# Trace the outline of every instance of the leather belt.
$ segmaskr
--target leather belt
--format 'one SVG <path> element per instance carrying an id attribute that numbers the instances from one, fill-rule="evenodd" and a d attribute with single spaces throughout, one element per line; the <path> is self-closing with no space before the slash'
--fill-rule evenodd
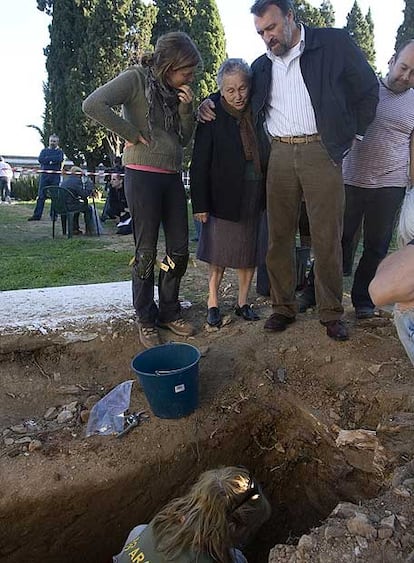
<path id="1" fill-rule="evenodd" d="M 278 136 L 272 137 L 272 140 L 275 141 L 284 143 L 289 144 L 307 144 L 313 142 L 320 141 L 322 137 L 318 134 L 311 134 L 313 135 L 291 136 L 282 137 Z"/>

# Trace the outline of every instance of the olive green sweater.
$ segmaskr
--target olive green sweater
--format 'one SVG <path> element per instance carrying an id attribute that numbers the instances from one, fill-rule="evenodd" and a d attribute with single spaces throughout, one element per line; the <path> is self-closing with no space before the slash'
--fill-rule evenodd
<path id="1" fill-rule="evenodd" d="M 147 118 L 148 112 L 148 104 L 144 94 L 145 90 L 145 78 L 147 70 L 137 65 L 125 71 L 115 78 L 94 91 L 83 103 L 83 111 L 89 116 L 134 145 L 124 149 L 123 160 L 124 165 L 133 164 L 151 166 L 180 172 L 182 164 L 182 147 L 190 141 L 195 124 L 192 104 L 179 103 L 178 110 L 181 123 L 181 138 L 172 128 L 166 132 L 164 125 L 164 117 L 162 109 L 159 103 L 155 101 L 154 123 L 152 125 L 152 135 L 149 131 Z M 149 142 L 148 146 L 137 141 L 140 134 Z M 122 115 L 117 114 L 112 108 L 122 105 Z"/>

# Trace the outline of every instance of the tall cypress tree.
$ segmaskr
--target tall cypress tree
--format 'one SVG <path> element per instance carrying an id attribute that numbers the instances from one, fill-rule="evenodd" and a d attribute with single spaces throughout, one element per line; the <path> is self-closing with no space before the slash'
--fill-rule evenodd
<path id="1" fill-rule="evenodd" d="M 374 28 L 374 24 L 371 11 L 371 8 L 369 8 L 366 16 L 366 20 L 368 28 L 368 33 L 367 38 L 366 49 L 367 59 L 370 63 L 373 68 L 375 68 L 376 51 L 375 51 Z"/>
<path id="2" fill-rule="evenodd" d="M 156 0 L 155 3 L 158 8 L 157 20 L 154 26 L 152 42 L 155 43 L 159 36 L 171 31 L 182 31 L 191 36 L 199 49 L 203 60 L 203 69 L 194 84 L 196 99 L 200 100 L 216 89 L 216 77 L 219 66 L 226 57 L 226 47 L 224 30 L 215 0 L 177 0 L 173 3 L 169 0 Z"/>
<path id="3" fill-rule="evenodd" d="M 405 2 L 404 17 L 403 21 L 398 30 L 396 40 L 395 49 L 397 50 L 401 44 L 406 41 L 414 38 L 414 0 L 406 0 Z"/>
<path id="4" fill-rule="evenodd" d="M 46 89 L 51 128 L 59 134 L 63 148 L 68 157 L 78 164 L 86 160 L 89 168 L 93 168 L 107 156 L 112 157 L 119 152 L 120 140 L 84 115 L 81 109 L 82 100 L 97 87 L 115 76 L 130 64 L 130 51 L 137 52 L 145 47 L 144 43 L 149 41 L 148 25 L 152 26 L 155 16 L 155 10 L 153 6 L 146 7 L 140 0 L 38 0 L 38 8 L 52 16 L 52 22 L 50 26 L 50 44 L 46 50 L 48 81 Z M 136 41 L 142 26 L 145 31 L 142 41 Z M 135 27 L 131 29 L 131 21 Z"/>
<path id="5" fill-rule="evenodd" d="M 325 24 L 325 27 L 333 27 L 335 24 L 335 12 L 332 4 L 330 0 L 323 0 L 320 7 L 320 13 L 323 20 Z"/>
<path id="6" fill-rule="evenodd" d="M 294 0 L 293 5 L 294 3 L 295 14 L 296 20 L 305 24 L 312 27 L 324 27 L 324 20 L 319 9 L 313 6 L 306 0 Z"/>
<path id="7" fill-rule="evenodd" d="M 361 48 L 371 66 L 375 67 L 375 57 L 374 40 L 372 19 L 370 16 L 370 21 L 365 18 L 356 0 L 355 1 L 351 10 L 347 16 L 347 23 L 345 28 L 358 46 Z"/>

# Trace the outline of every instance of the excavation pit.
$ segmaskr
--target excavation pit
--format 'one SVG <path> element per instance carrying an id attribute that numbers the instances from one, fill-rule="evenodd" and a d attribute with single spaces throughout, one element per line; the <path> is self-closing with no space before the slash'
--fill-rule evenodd
<path id="1" fill-rule="evenodd" d="M 386 351 L 381 341 L 374 339 L 369 353 L 385 364 L 381 380 L 367 369 L 372 363 L 361 344 L 370 335 L 356 334 L 353 342 L 331 346 L 317 320 L 307 319 L 276 340 L 246 323 L 236 323 L 219 333 L 203 334 L 189 341 L 203 351 L 200 367 L 200 408 L 191 416 L 177 420 L 161 420 L 154 416 L 120 440 L 112 436 L 84 438 L 85 428 L 81 415 L 85 408 L 121 381 L 131 378 L 130 362 L 137 352 L 137 336 L 131 323 L 113 323 L 110 333 L 98 327 L 78 332 L 79 340 L 61 334 L 3 340 L 0 371 L 3 388 L 0 422 L 3 434 L 2 469 L 0 511 L 0 557 L 9 563 L 21 563 L 30 555 L 32 561 L 68 563 L 79 560 L 104 563 L 119 551 L 131 527 L 149 520 L 168 500 L 185 492 L 203 470 L 221 465 L 245 465 L 259 480 L 272 506 L 273 514 L 246 551 L 249 563 L 265 563 L 272 545 L 293 542 L 323 521 L 340 501 L 358 502 L 378 495 L 387 475 L 377 466 L 373 449 L 361 452 L 338 447 L 336 440 L 341 428 L 363 428 L 373 431 L 380 420 L 399 410 L 410 411 L 413 393 L 409 366 L 403 361 L 394 365 L 384 363 L 399 353 L 399 341 L 393 340 Z M 44 416 L 53 407 L 59 412 L 70 405 L 75 409 L 73 418 L 60 424 Z M 135 382 L 131 402 L 131 410 L 149 409 L 143 392 Z M 304 330 L 313 332 L 312 346 L 304 336 Z M 283 368 L 286 378 L 278 380 L 278 368 Z M 12 429 L 20 426 L 21 434 Z"/>

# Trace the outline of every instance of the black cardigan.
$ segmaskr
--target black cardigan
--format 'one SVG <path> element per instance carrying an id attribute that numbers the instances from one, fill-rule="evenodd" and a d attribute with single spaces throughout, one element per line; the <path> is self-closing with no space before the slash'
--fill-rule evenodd
<path id="1" fill-rule="evenodd" d="M 219 100 L 215 97 L 216 113 L 216 120 L 205 123 L 199 123 L 196 132 L 194 147 L 190 169 L 190 184 L 193 213 L 200 213 L 207 212 L 215 217 L 236 222 L 240 220 L 240 213 L 243 194 L 246 162 L 237 120 L 224 110 Z"/>

